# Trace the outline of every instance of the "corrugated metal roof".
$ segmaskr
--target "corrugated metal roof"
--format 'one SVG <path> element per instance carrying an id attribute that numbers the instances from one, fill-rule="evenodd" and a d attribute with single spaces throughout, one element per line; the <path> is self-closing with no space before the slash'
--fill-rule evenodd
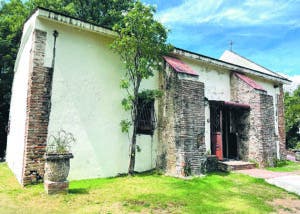
<path id="1" fill-rule="evenodd" d="M 235 73 L 233 74 L 242 80 L 246 83 L 251 87 L 258 90 L 265 91 L 266 91 L 262 86 L 257 83 L 252 79 L 251 78 L 239 73 Z"/>
<path id="2" fill-rule="evenodd" d="M 168 64 L 176 71 L 180 73 L 182 73 L 195 76 L 199 76 L 197 72 L 195 71 L 190 67 L 186 64 L 180 60 L 172 57 L 166 56 L 163 57 Z"/>

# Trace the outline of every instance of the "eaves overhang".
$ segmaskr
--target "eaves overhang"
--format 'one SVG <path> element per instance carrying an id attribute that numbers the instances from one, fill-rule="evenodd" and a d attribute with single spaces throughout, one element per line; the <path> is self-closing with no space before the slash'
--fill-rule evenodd
<path id="1" fill-rule="evenodd" d="M 70 16 L 60 13 L 52 11 L 48 9 L 39 7 L 35 10 L 34 14 L 36 14 L 36 17 L 42 19 L 49 20 L 62 24 L 68 25 L 73 27 L 82 29 L 102 34 L 111 37 L 116 37 L 118 36 L 117 32 L 113 31 L 114 30 L 99 25 Z"/>
<path id="2" fill-rule="evenodd" d="M 268 74 L 255 70 L 233 64 L 220 60 L 206 56 L 179 48 L 174 48 L 173 53 L 173 54 L 181 56 L 187 58 L 192 59 L 210 64 L 214 66 L 229 70 L 235 72 L 241 72 L 243 73 L 261 77 L 262 78 L 285 84 L 288 84 L 292 82 L 292 81 L 286 78 Z"/>

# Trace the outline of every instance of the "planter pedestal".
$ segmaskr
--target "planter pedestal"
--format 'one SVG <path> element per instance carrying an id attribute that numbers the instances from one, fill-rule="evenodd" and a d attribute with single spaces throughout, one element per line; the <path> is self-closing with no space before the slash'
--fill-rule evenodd
<path id="1" fill-rule="evenodd" d="M 68 193 L 69 185 L 69 181 L 58 182 L 54 182 L 46 180 L 45 182 L 44 180 L 44 187 L 47 194 L 62 194 L 60 193 L 66 194 Z"/>

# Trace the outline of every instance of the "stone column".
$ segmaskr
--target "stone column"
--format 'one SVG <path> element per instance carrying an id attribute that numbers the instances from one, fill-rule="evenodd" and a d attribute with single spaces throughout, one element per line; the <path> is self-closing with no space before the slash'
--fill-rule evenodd
<path id="1" fill-rule="evenodd" d="M 52 69 L 50 68 L 44 67 L 44 62 L 47 33 L 36 29 L 33 34 L 32 48 L 30 62 L 30 67 L 28 87 L 27 106 L 25 137 L 25 146 L 23 166 L 23 175 L 22 184 L 24 185 L 31 184 L 33 179 L 42 178 L 44 174 L 44 168 L 45 162 L 44 155 L 46 150 L 46 146 L 50 108 L 51 91 L 52 77 Z"/>
<path id="2" fill-rule="evenodd" d="M 279 87 L 280 93 L 278 96 L 278 102 L 277 106 L 278 112 L 278 123 L 279 139 L 279 143 L 280 149 L 279 147 L 280 159 L 286 160 L 286 137 L 285 128 L 284 109 L 284 96 L 283 87 L 281 84 Z"/>
<path id="3" fill-rule="evenodd" d="M 172 71 L 169 74 L 161 75 L 160 79 L 162 88 L 160 89 L 164 91 L 164 97 L 160 100 L 159 109 L 159 142 L 158 168 L 163 169 L 168 174 L 175 176 L 184 176 L 188 174 L 195 175 L 201 174 L 201 170 L 202 164 L 205 160 L 205 122 L 204 93 L 204 84 L 196 80 L 180 78 L 179 74 Z"/>

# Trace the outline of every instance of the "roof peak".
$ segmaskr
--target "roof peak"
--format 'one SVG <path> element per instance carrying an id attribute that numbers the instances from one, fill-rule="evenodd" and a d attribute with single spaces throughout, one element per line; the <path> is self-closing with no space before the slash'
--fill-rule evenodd
<path id="1" fill-rule="evenodd" d="M 284 77 L 278 74 L 278 73 L 271 70 L 249 59 L 245 57 L 234 51 L 230 50 L 225 50 L 220 59 L 226 62 L 232 63 L 235 64 L 252 69 L 260 71 L 267 74 L 275 75 L 282 78 Z"/>

